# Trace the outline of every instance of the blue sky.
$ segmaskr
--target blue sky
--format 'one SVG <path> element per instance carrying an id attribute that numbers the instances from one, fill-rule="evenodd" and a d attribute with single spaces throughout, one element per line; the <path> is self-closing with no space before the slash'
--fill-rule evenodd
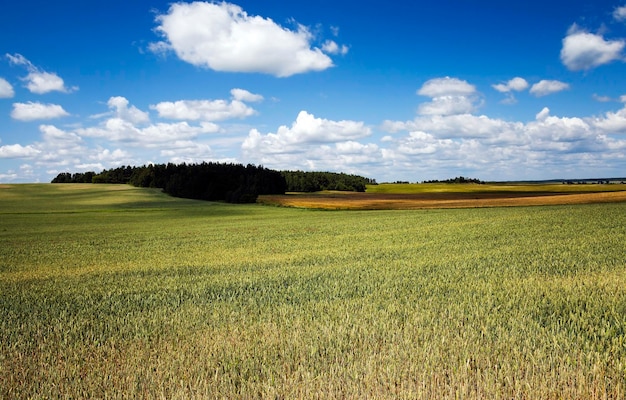
<path id="1" fill-rule="evenodd" d="M 214 2 L 102 1 L 8 2 L 0 15 L 0 182 L 48 182 L 60 172 L 98 171 L 123 165 L 212 161 L 259 164 L 274 169 L 333 171 L 360 174 L 380 181 L 417 181 L 465 176 L 487 180 L 626 177 L 626 1 L 530 1 L 443 0 L 436 2 L 319 0 L 315 2 L 257 1 Z"/>

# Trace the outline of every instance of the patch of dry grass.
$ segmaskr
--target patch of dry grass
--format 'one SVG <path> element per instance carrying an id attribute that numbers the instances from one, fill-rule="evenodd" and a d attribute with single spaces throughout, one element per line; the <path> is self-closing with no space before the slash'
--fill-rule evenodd
<path id="1" fill-rule="evenodd" d="M 591 204 L 596 203 L 622 202 L 626 201 L 626 191 L 614 192 L 580 193 L 554 194 L 550 193 L 514 192 L 505 191 L 496 193 L 466 192 L 455 193 L 451 192 L 444 193 L 437 192 L 414 194 L 374 193 L 353 193 L 355 192 L 275 195 L 260 196 L 258 201 L 263 204 L 277 205 L 289 207 L 324 209 L 365 210 L 372 209 L 406 209 L 463 208 L 499 207 L 522 206 Z"/>

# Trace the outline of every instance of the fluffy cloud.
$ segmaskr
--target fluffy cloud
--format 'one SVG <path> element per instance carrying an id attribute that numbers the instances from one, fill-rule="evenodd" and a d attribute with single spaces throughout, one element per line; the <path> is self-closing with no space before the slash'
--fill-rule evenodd
<path id="1" fill-rule="evenodd" d="M 161 118 L 175 119 L 180 120 L 190 120 L 217 121 L 235 118 L 244 118 L 256 114 L 255 110 L 239 100 L 233 100 L 229 102 L 224 100 L 182 100 L 174 102 L 162 102 L 150 107 L 156 110 Z M 239 96 L 243 93 L 237 93 Z"/>
<path id="2" fill-rule="evenodd" d="M 0 98 L 10 98 L 14 96 L 14 91 L 12 86 L 9 82 L 2 78 L 0 78 Z"/>
<path id="3" fill-rule="evenodd" d="M 626 6 L 620 6 L 622 7 L 618 7 L 614 10 L 613 17 L 618 21 L 626 21 Z"/>
<path id="4" fill-rule="evenodd" d="M 231 94 L 234 99 L 239 101 L 248 102 L 259 102 L 264 100 L 263 96 L 258 94 L 254 94 L 246 90 L 238 88 L 235 88 L 231 90 Z"/>
<path id="5" fill-rule="evenodd" d="M 346 120 L 336 121 L 316 117 L 302 110 L 290 127 L 282 126 L 274 133 L 262 134 L 256 129 L 251 130 L 241 146 L 245 158 L 249 161 L 280 169 L 326 170 L 369 175 L 368 169 L 382 162 L 382 155 L 378 145 L 370 143 L 366 144 L 357 141 L 370 135 L 372 130 L 362 122 Z"/>
<path id="6" fill-rule="evenodd" d="M 591 33 L 581 30 L 574 24 L 568 32 L 567 36 L 563 40 L 563 44 L 560 56 L 563 63 L 567 68 L 574 71 L 579 70 L 588 70 L 612 62 L 612 61 L 622 59 L 622 51 L 626 44 L 625 40 L 606 40 L 600 35 Z"/>
<path id="7" fill-rule="evenodd" d="M 11 115 L 13 119 L 24 121 L 30 121 L 42 119 L 52 119 L 70 115 L 63 108 L 62 106 L 54 104 L 44 104 L 37 102 L 29 102 L 27 103 L 14 103 Z"/>
<path id="8" fill-rule="evenodd" d="M 323 44 L 322 49 L 323 51 L 329 54 L 339 54 L 344 55 L 348 53 L 349 49 L 346 45 L 339 46 L 336 42 L 331 40 L 328 40 Z"/>
<path id="9" fill-rule="evenodd" d="M 117 118 L 110 118 L 101 125 L 96 127 L 82 128 L 75 130 L 80 135 L 86 137 L 101 138 L 108 141 L 119 142 L 123 142 L 129 145 L 139 146 L 150 148 L 169 146 L 173 141 L 193 139 L 204 133 L 212 133 L 216 131 L 217 127 L 211 124 L 196 126 L 189 125 L 187 122 L 182 122 L 170 124 L 162 123 L 154 124 L 144 127 L 138 127 L 127 121 Z"/>
<path id="10" fill-rule="evenodd" d="M 554 93 L 569 89 L 569 84 L 562 82 L 554 80 L 541 80 L 541 81 L 533 85 L 530 90 L 530 93 L 538 97 L 545 96 Z"/>
<path id="11" fill-rule="evenodd" d="M 507 82 L 493 85 L 492 86 L 494 89 L 502 93 L 507 93 L 513 91 L 522 91 L 528 88 L 529 84 L 526 80 L 520 77 L 515 77 Z"/>
<path id="12" fill-rule="evenodd" d="M 616 112 L 607 112 L 604 116 L 592 118 L 591 121 L 593 125 L 598 128 L 605 133 L 610 134 L 626 134 L 626 106 L 620 110 Z"/>
<path id="13" fill-rule="evenodd" d="M 467 96 L 475 94 L 476 90 L 475 86 L 470 84 L 466 81 L 456 78 L 445 77 L 441 78 L 436 78 L 426 81 L 417 92 L 417 94 L 433 98 L 444 96 Z"/>
<path id="14" fill-rule="evenodd" d="M 148 113 L 130 104 L 125 97 L 116 96 L 110 98 L 107 104 L 111 111 L 94 116 L 94 118 L 107 118 L 96 126 L 75 129 L 75 133 L 83 137 L 96 138 L 114 142 L 122 142 L 128 145 L 150 148 L 156 148 L 169 146 L 176 141 L 193 139 L 203 134 L 218 132 L 219 127 L 211 122 L 202 122 L 198 125 L 191 125 L 186 121 L 175 123 L 151 123 Z"/>
<path id="15" fill-rule="evenodd" d="M 432 79 L 424 83 L 422 87 L 416 93 L 420 95 L 433 98 L 431 102 L 421 104 L 418 109 L 418 113 L 424 115 L 445 115 L 464 114 L 473 112 L 477 106 L 477 92 L 475 87 L 467 82 L 456 78 L 445 77 Z"/>
<path id="16" fill-rule="evenodd" d="M 31 145 L 23 146 L 19 144 L 14 144 L 12 145 L 8 145 L 0 146 L 0 158 L 32 158 L 38 155 L 41 152 L 35 148 Z"/>
<path id="17" fill-rule="evenodd" d="M 65 86 L 64 80 L 54 73 L 43 71 L 34 65 L 21 54 L 13 54 L 15 55 L 5 54 L 11 64 L 24 66 L 29 72 L 27 76 L 21 79 L 27 83 L 26 86 L 29 91 L 38 94 L 44 94 L 49 92 L 56 91 L 68 93 L 79 89 L 76 87 L 69 88 Z"/>
<path id="18" fill-rule="evenodd" d="M 335 121 L 319 118 L 305 111 L 301 111 L 298 115 L 295 122 L 289 127 L 283 125 L 279 127 L 276 133 L 270 133 L 263 135 L 256 129 L 252 129 L 242 145 L 243 150 L 251 150 L 273 153 L 277 153 L 288 152 L 296 150 L 303 145 L 310 144 L 331 143 L 352 140 L 365 137 L 371 134 L 370 128 L 366 127 L 363 122 L 345 120 L 339 121 Z"/>
<path id="19" fill-rule="evenodd" d="M 149 122 L 149 117 L 148 113 L 140 110 L 134 106 L 129 106 L 129 102 L 126 98 L 119 96 L 114 96 L 109 99 L 107 103 L 108 106 L 111 111 L 111 113 L 114 117 L 133 124 L 140 124 Z"/>
<path id="20" fill-rule="evenodd" d="M 446 115 L 465 114 L 473 112 L 475 109 L 475 102 L 473 99 L 463 96 L 440 96 L 435 98 L 430 102 L 421 104 L 418 109 L 418 113 L 422 115 Z"/>
<path id="21" fill-rule="evenodd" d="M 450 174 L 450 169 L 455 167 L 464 173 L 483 175 L 489 171 L 492 179 L 505 179 L 509 176 L 519 176 L 520 168 L 532 175 L 546 177 L 580 176 L 580 172 L 592 165 L 599 168 L 608 163 L 624 165 L 623 153 L 626 149 L 626 107 L 616 112 L 609 112 L 601 116 L 585 118 L 554 116 L 547 107 L 537 113 L 535 120 L 526 123 L 512 122 L 477 115 L 420 116 L 411 121 L 386 121 L 381 127 L 395 134 L 383 138 L 386 147 L 381 151 L 392 172 L 389 176 L 412 176 L 445 177 Z M 405 135 L 398 132 L 407 131 Z"/>
<path id="22" fill-rule="evenodd" d="M 285 77 L 300 73 L 325 70 L 333 65 L 332 60 L 320 49 L 312 46 L 313 36 L 309 29 L 300 24 L 295 31 L 284 28 L 268 18 L 248 15 L 241 7 L 228 3 L 193 2 L 193 3 L 173 3 L 166 14 L 160 15 L 156 18 L 158 24 L 156 31 L 164 37 L 164 41 L 153 43 L 150 47 L 152 51 L 173 50 L 180 59 L 197 66 L 206 67 L 217 71 L 266 73 L 280 77 Z"/>

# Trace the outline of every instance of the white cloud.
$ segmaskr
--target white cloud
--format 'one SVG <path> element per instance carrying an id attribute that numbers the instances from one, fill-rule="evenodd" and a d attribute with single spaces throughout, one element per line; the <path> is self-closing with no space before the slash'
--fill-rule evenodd
<path id="1" fill-rule="evenodd" d="M 440 96 L 435 98 L 430 102 L 421 104 L 418 109 L 418 113 L 422 115 L 446 115 L 465 114 L 473 112 L 475 109 L 475 105 L 473 100 L 464 96 Z"/>
<path id="2" fill-rule="evenodd" d="M 540 111 L 540 112 L 536 114 L 536 120 L 541 121 L 545 121 L 548 116 L 549 116 L 550 112 L 549 108 L 545 107 Z"/>
<path id="3" fill-rule="evenodd" d="M 369 176 L 371 167 L 382 163 L 382 154 L 377 144 L 369 143 L 365 144 L 357 141 L 370 135 L 372 130 L 362 122 L 346 120 L 336 121 L 318 118 L 302 110 L 291 127 L 282 126 L 274 133 L 262 134 L 256 129 L 251 130 L 241 146 L 245 159 L 249 162 L 255 162 L 272 168 L 281 169 L 324 170 L 351 173 L 358 173 Z"/>
<path id="4" fill-rule="evenodd" d="M 124 150 L 118 148 L 112 151 L 108 149 L 102 149 L 89 156 L 89 159 L 93 161 L 99 161 L 94 165 L 103 165 L 100 163 L 113 164 L 119 164 L 122 160 L 131 159 L 131 154 Z"/>
<path id="5" fill-rule="evenodd" d="M 164 41 L 153 43 L 150 47 L 152 51 L 159 52 L 172 49 L 180 59 L 197 66 L 206 67 L 217 71 L 240 72 L 260 72 L 282 77 L 313 71 L 321 71 L 333 66 L 332 60 L 318 48 L 312 47 L 313 36 L 307 27 L 300 25 L 295 31 L 284 28 L 268 18 L 248 15 L 241 7 L 228 3 L 193 2 L 193 3 L 173 3 L 166 14 L 157 16 L 156 20 L 158 24 L 156 31 L 164 37 Z"/>
<path id="6" fill-rule="evenodd" d="M 591 33 L 581 30 L 574 24 L 570 29 L 567 35 L 563 40 L 563 44 L 560 56 L 563 63 L 567 68 L 574 71 L 579 70 L 588 70 L 611 62 L 617 60 L 623 59 L 622 51 L 626 45 L 625 40 L 606 40 L 600 35 Z"/>
<path id="7" fill-rule="evenodd" d="M 626 106 L 620 110 L 616 112 L 607 112 L 603 117 L 597 117 L 592 119 L 592 124 L 599 129 L 605 133 L 622 134 L 626 134 Z"/>
<path id="8" fill-rule="evenodd" d="M 263 135 L 256 129 L 251 130 L 248 136 L 243 142 L 242 147 L 244 150 L 265 152 L 272 153 L 281 153 L 293 151 L 297 151 L 300 146 L 310 144 L 331 143 L 352 140 L 365 137 L 371 135 L 371 130 L 362 122 L 345 120 L 339 121 L 335 121 L 319 118 L 305 111 L 301 111 L 298 115 L 295 121 L 290 128 L 284 125 L 279 127 L 276 133 L 270 133 Z"/>
<path id="9" fill-rule="evenodd" d="M 0 98 L 10 98 L 14 96 L 14 90 L 12 86 L 9 82 L 2 78 L 0 78 Z"/>
<path id="10" fill-rule="evenodd" d="M 554 93 L 569 89 L 569 84 L 562 82 L 554 80 L 541 80 L 541 81 L 533 85 L 530 90 L 530 93 L 538 97 L 545 96 Z"/>
<path id="11" fill-rule="evenodd" d="M 19 144 L 14 144 L 12 145 L 8 145 L 0 146 L 0 158 L 32 158 L 38 155 L 41 152 L 35 148 L 31 145 L 23 146 Z"/>
<path id="12" fill-rule="evenodd" d="M 42 133 L 42 137 L 44 141 L 47 145 L 47 147 L 51 147 L 67 149 L 76 146 L 82 145 L 82 138 L 75 133 L 62 130 L 52 125 L 41 125 L 39 128 Z"/>
<path id="13" fill-rule="evenodd" d="M 113 117 L 129 122 L 133 124 L 140 124 L 149 122 L 149 116 L 147 112 L 143 112 L 134 106 L 129 106 L 129 102 L 126 98 L 119 96 L 116 96 L 109 98 L 107 104 L 112 113 Z"/>
<path id="14" fill-rule="evenodd" d="M 29 102 L 27 103 L 14 103 L 11 115 L 13 119 L 24 121 L 30 121 L 44 119 L 52 119 L 70 115 L 63 108 L 62 106 L 54 104 L 44 104 L 37 102 Z"/>
<path id="15" fill-rule="evenodd" d="M 494 89 L 502 93 L 507 93 L 513 91 L 522 91 L 528 88 L 529 84 L 526 80 L 520 77 L 515 77 L 508 81 L 509 82 L 492 85 Z"/>
<path id="16" fill-rule="evenodd" d="M 519 132 L 522 130 L 523 124 L 518 122 L 509 122 L 498 119 L 493 119 L 483 115 L 479 116 L 471 114 L 461 114 L 457 115 L 442 115 L 420 116 L 411 121 L 404 122 L 392 121 L 386 121 L 381 128 L 389 132 L 410 131 L 414 131 L 427 132 L 440 139 L 479 139 L 491 142 L 508 143 L 517 143 L 519 136 Z"/>
<path id="17" fill-rule="evenodd" d="M 609 122 L 613 124 L 610 129 L 622 129 L 620 133 L 626 133 L 626 108 L 621 116 L 610 113 L 597 119 L 552 116 L 549 109 L 545 108 L 536 115 L 536 120 L 526 123 L 505 121 L 482 116 L 467 115 L 420 117 L 408 122 L 388 121 L 387 126 L 397 130 L 407 130 L 409 134 L 387 136 L 384 141 L 386 147 L 380 151 L 387 162 L 385 169 L 391 179 L 406 179 L 411 180 L 445 178 L 456 172 L 481 177 L 488 175 L 488 179 L 507 179 L 511 177 L 518 179 L 526 174 L 544 178 L 567 177 L 580 177 L 580 171 L 588 170 L 591 165 L 601 169 L 607 163 L 624 166 L 623 153 L 626 149 L 626 139 L 619 136 L 613 138 L 606 135 Z M 600 128 L 602 122 L 608 125 Z M 481 132 L 473 135 L 469 132 Z"/>
<path id="18" fill-rule="evenodd" d="M 15 55 L 5 54 L 11 64 L 24 66 L 29 72 L 22 80 L 27 82 L 26 86 L 29 91 L 38 94 L 43 94 L 54 91 L 69 93 L 78 90 L 77 86 L 69 88 L 65 86 L 64 80 L 55 73 L 46 72 L 35 66 L 30 61 L 20 54 L 13 54 Z"/>
<path id="19" fill-rule="evenodd" d="M 70 90 L 65 87 L 64 80 L 54 73 L 42 72 L 30 72 L 24 79 L 28 82 L 26 86 L 29 91 L 38 94 L 43 94 L 54 91 L 65 92 L 70 92 Z"/>
<path id="20" fill-rule="evenodd" d="M 156 110 L 161 118 L 184 120 L 218 121 L 235 118 L 245 118 L 250 116 L 256 114 L 255 110 L 239 100 L 233 100 L 229 102 L 225 100 L 181 100 L 174 102 L 162 102 L 155 105 L 151 105 L 150 108 Z M 243 95 L 238 92 L 237 95 Z"/>
<path id="21" fill-rule="evenodd" d="M 347 54 L 349 50 L 348 46 L 344 45 L 340 46 L 334 41 L 330 40 L 328 40 L 323 44 L 322 49 L 323 51 L 329 54 L 339 54 L 343 55 Z"/>
<path id="22" fill-rule="evenodd" d="M 467 82 L 456 78 L 445 77 L 432 79 L 424 83 L 422 87 L 417 92 L 417 94 L 433 98 L 431 102 L 421 104 L 418 109 L 418 113 L 422 115 L 445 115 L 464 114 L 473 112 L 477 107 L 477 92 L 475 87 Z"/>
<path id="23" fill-rule="evenodd" d="M 100 138 L 110 141 L 117 142 L 123 142 L 129 145 L 139 146 L 149 148 L 168 146 L 174 141 L 179 140 L 186 140 L 193 139 L 204 133 L 212 133 L 216 131 L 217 127 L 211 124 L 202 124 L 199 126 L 191 126 L 186 122 L 182 122 L 170 124 L 162 123 L 154 124 L 144 127 L 138 127 L 129 122 L 119 118 L 110 118 L 101 126 L 77 129 L 76 131 L 79 135 L 87 137 Z"/>
<path id="24" fill-rule="evenodd" d="M 417 92 L 417 94 L 433 98 L 444 96 L 467 96 L 475 94 L 476 90 L 475 86 L 470 84 L 466 81 L 456 78 L 444 77 L 442 78 L 435 78 L 427 81 L 423 85 Z"/>
<path id="25" fill-rule="evenodd" d="M 613 17 L 618 21 L 626 21 L 626 6 L 622 6 L 616 8 L 613 13 Z"/>
<path id="26" fill-rule="evenodd" d="M 239 101 L 248 102 L 259 102 L 264 100 L 263 96 L 258 94 L 254 94 L 246 90 L 238 88 L 235 88 L 231 90 L 231 94 L 234 99 Z"/>

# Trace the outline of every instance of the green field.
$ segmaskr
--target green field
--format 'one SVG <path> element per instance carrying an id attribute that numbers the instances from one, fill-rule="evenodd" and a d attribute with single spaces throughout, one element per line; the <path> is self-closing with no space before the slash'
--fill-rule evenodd
<path id="1" fill-rule="evenodd" d="M 113 185 L 0 185 L 0 398 L 354 398 L 617 399 L 626 397 L 626 203 L 555 206 L 400 211 L 321 211 L 253 205 L 233 205 L 170 198 L 156 190 Z"/>

